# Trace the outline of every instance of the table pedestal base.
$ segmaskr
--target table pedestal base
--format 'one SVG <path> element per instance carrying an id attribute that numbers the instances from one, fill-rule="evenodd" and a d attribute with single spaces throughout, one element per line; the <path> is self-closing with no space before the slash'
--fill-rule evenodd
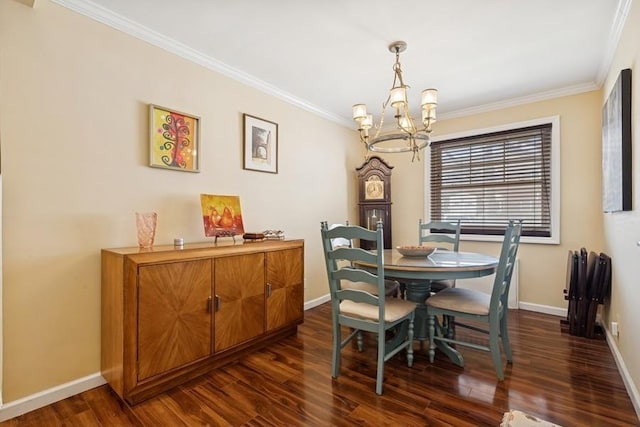
<path id="1" fill-rule="evenodd" d="M 424 341 L 429 341 L 429 328 L 427 310 L 425 303 L 426 299 L 431 295 L 431 281 L 426 280 L 424 281 L 416 281 L 406 282 L 406 299 L 416 303 L 414 327 L 414 339 L 420 341 L 422 347 Z M 464 363 L 462 355 L 455 349 L 446 343 L 439 341 L 436 344 L 437 348 L 447 355 L 451 361 L 457 365 L 462 367 Z M 437 318 L 435 319 L 434 326 L 434 330 L 430 332 L 442 336 L 443 330 Z"/>

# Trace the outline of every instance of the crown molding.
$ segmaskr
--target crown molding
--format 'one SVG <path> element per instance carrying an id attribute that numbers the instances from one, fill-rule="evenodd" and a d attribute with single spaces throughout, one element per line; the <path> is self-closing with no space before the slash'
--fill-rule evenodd
<path id="1" fill-rule="evenodd" d="M 597 76 L 596 81 L 599 87 L 603 85 L 610 68 L 625 24 L 632 4 L 632 0 L 619 0 L 614 19 L 610 31 L 605 50 Z"/>
<path id="2" fill-rule="evenodd" d="M 351 127 L 351 122 L 340 116 L 336 115 L 274 86 L 249 74 L 234 68 L 216 59 L 206 55 L 184 44 L 163 35 L 138 23 L 113 12 L 88 0 L 51 0 L 52 2 L 83 15 L 183 58 L 275 97 L 286 102 L 341 125 Z"/>
<path id="3" fill-rule="evenodd" d="M 462 109 L 440 114 L 438 119 L 442 120 L 457 118 L 508 108 L 552 99 L 586 92 L 599 89 L 600 85 L 595 82 L 580 84 L 534 94 L 505 100 L 473 107 Z"/>

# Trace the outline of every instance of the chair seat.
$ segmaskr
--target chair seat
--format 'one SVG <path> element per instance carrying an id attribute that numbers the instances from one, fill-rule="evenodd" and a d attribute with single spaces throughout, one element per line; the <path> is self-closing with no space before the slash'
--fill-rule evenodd
<path id="1" fill-rule="evenodd" d="M 347 289 L 362 290 L 370 293 L 377 296 L 378 292 L 377 286 L 373 284 L 365 282 L 359 282 L 341 281 L 341 289 Z M 397 294 L 400 286 L 399 282 L 393 280 L 385 279 L 385 296 L 393 296 Z"/>
<path id="2" fill-rule="evenodd" d="M 340 314 L 367 320 L 377 321 L 379 317 L 378 307 L 367 303 L 360 303 L 349 300 L 345 300 L 340 303 Z M 385 306 L 385 322 L 394 322 L 407 316 L 416 309 L 416 303 L 399 299 L 386 299 Z"/>
<path id="3" fill-rule="evenodd" d="M 459 288 L 446 288 L 425 300 L 425 305 L 436 308 L 461 312 L 479 315 L 489 315 L 490 295 L 485 293 L 469 289 Z"/>

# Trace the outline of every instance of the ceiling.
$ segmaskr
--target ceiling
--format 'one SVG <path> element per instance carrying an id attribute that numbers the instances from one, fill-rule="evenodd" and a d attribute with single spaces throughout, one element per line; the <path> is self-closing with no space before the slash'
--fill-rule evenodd
<path id="1" fill-rule="evenodd" d="M 406 84 L 410 85 L 409 105 L 419 105 L 421 89 L 436 87 L 439 91 L 438 117 L 446 118 L 514 104 L 595 89 L 601 86 L 610 63 L 630 0 L 335 0 L 316 1 L 302 0 L 183 0 L 179 2 L 162 0 L 52 0 L 87 15 L 341 123 L 351 126 L 351 105 L 364 102 L 377 117 L 392 85 L 394 55 L 388 51 L 388 45 L 397 39 L 407 42 L 409 48 L 400 56 Z"/>

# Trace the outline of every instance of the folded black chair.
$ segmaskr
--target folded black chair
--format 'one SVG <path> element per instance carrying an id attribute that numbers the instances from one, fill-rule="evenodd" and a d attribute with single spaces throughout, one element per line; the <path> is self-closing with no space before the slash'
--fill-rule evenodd
<path id="1" fill-rule="evenodd" d="M 604 274 L 604 266 L 603 259 L 594 252 L 590 252 L 589 257 L 588 286 L 588 308 L 585 321 L 586 325 L 584 336 L 591 338 L 595 337 L 595 323 L 598 306 L 599 304 L 597 296 L 602 285 Z"/>
<path id="2" fill-rule="evenodd" d="M 592 278 L 591 277 L 589 292 L 590 296 L 587 323 L 587 327 L 585 336 L 589 338 L 594 338 L 596 334 L 595 324 L 598 306 L 604 303 L 604 299 L 608 296 L 611 282 L 611 258 L 603 253 L 597 256 L 594 252 L 593 256 L 597 258 Z"/>
<path id="3" fill-rule="evenodd" d="M 581 248 L 579 254 L 578 269 L 577 292 L 576 298 L 577 300 L 577 314 L 576 312 L 577 329 L 576 334 L 580 336 L 585 336 L 586 330 L 586 321 L 589 302 L 588 295 L 588 257 L 586 248 Z"/>
<path id="4" fill-rule="evenodd" d="M 567 266 L 567 276 L 564 294 L 568 304 L 567 319 L 560 322 L 568 326 L 569 334 L 591 338 L 596 337 L 596 320 L 598 305 L 602 304 L 609 293 L 611 284 L 611 258 L 603 253 L 598 255 L 594 252 L 587 253 L 586 249 L 582 248 L 579 252 L 569 251 Z"/>
<path id="5" fill-rule="evenodd" d="M 575 252 L 570 250 L 568 254 L 567 268 L 566 283 L 564 292 L 566 301 L 568 299 L 568 309 L 566 323 L 569 329 L 569 333 L 573 335 L 577 334 L 577 326 L 578 322 L 577 317 L 577 290 L 578 274 L 579 256 Z"/>

